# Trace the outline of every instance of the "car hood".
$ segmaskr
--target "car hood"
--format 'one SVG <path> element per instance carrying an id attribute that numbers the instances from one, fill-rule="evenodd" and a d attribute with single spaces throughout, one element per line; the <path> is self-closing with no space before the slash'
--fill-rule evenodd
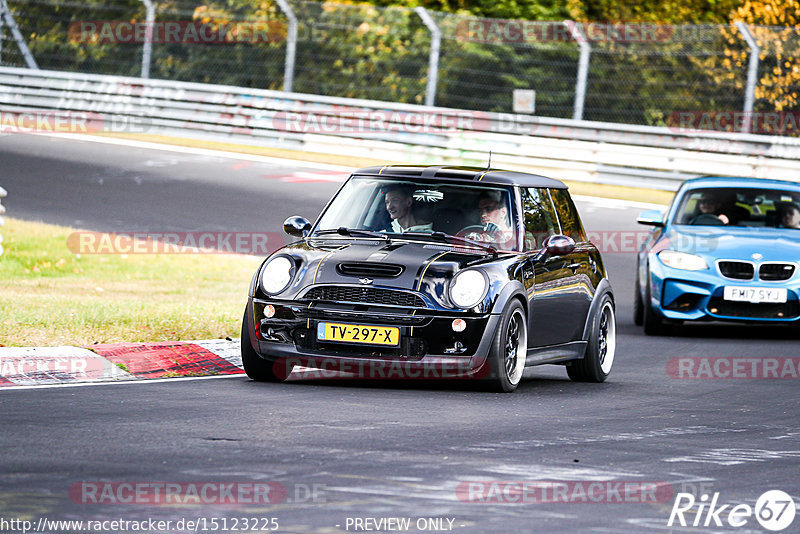
<path id="1" fill-rule="evenodd" d="M 354 285 L 368 287 L 385 287 L 421 291 L 431 296 L 435 301 L 442 302 L 446 283 L 456 272 L 467 267 L 491 262 L 494 257 L 479 250 L 466 249 L 438 243 L 395 240 L 390 242 L 358 239 L 309 239 L 285 247 L 274 254 L 291 256 L 298 267 L 298 272 L 291 286 L 281 294 L 280 298 L 295 298 L 303 294 L 309 285 L 320 284 Z M 382 268 L 396 266 L 401 272 L 395 276 L 382 275 L 376 268 Z M 366 267 L 366 272 L 351 273 L 343 272 L 342 266 Z"/>
<path id="2" fill-rule="evenodd" d="M 695 227 L 682 225 L 670 227 L 659 239 L 654 252 L 668 249 L 691 253 L 715 259 L 721 258 L 730 259 L 753 260 L 753 254 L 761 254 L 763 261 L 798 261 L 800 257 L 800 230 L 753 227 L 735 227 L 713 226 Z"/>

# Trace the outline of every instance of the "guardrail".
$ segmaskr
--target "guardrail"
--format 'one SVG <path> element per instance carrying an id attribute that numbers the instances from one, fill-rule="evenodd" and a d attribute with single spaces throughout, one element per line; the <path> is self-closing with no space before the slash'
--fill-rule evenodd
<path id="1" fill-rule="evenodd" d="M 486 165 L 490 149 L 493 165 L 549 174 L 565 179 L 674 190 L 687 177 L 705 174 L 766 177 L 800 181 L 800 138 L 706 131 L 682 131 L 675 129 L 482 112 L 195 83 L 0 67 L 0 109 L 6 115 L 0 126 L 84 133 L 101 132 L 143 133 L 198 138 L 392 161 Z M 71 118 L 56 128 L 41 118 L 44 110 L 55 110 Z M 42 121 L 41 125 L 26 124 L 25 114 Z"/>
<path id="2" fill-rule="evenodd" d="M 0 203 L 0 226 L 3 226 L 4 222 L 3 214 L 5 213 L 5 207 Z M 0 201 L 5 197 L 7 196 L 7 192 L 4 188 L 0 187 Z M 4 252 L 3 245 L 2 246 L 3 241 L 2 234 L 0 234 L 0 256 L 2 256 Z"/>

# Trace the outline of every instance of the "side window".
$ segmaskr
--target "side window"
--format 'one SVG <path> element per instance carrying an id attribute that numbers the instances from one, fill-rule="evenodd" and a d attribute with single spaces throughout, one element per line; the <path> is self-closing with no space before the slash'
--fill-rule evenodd
<path id="1" fill-rule="evenodd" d="M 559 220 L 563 234 L 569 236 L 577 243 L 588 241 L 577 210 L 572 199 L 567 190 L 563 189 L 550 189 L 553 201 Z"/>
<path id="2" fill-rule="evenodd" d="M 520 188 L 522 207 L 524 214 L 525 236 L 524 250 L 536 250 L 542 247 L 544 240 L 557 232 L 555 219 L 549 197 L 546 189 L 526 188 Z"/>

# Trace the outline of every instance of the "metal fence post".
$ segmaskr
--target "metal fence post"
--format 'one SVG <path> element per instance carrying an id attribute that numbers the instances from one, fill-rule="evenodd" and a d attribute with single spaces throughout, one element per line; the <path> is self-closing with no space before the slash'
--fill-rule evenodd
<path id="1" fill-rule="evenodd" d="M 576 83 L 575 97 L 573 117 L 574 120 L 582 120 L 584 108 L 589 63 L 591 51 L 591 46 L 577 23 L 568 20 L 563 22 L 570 31 L 572 37 L 578 43 L 580 50 Z"/>
<path id="2" fill-rule="evenodd" d="M 33 69 L 38 69 L 38 66 L 25 41 L 17 26 L 6 0 L 0 0 L 0 16 L 4 18 L 27 64 L 28 68 Z"/>
<path id="3" fill-rule="evenodd" d="M 4 225 L 4 220 L 2 215 L 5 213 L 5 209 L 0 202 L 0 226 Z M 0 201 L 8 194 L 4 188 L 0 187 Z M 3 253 L 3 248 L 2 243 L 3 239 L 0 233 L 0 257 Z"/>
<path id="4" fill-rule="evenodd" d="M 431 45 L 429 57 L 429 63 L 426 90 L 425 105 L 430 106 L 434 106 L 438 79 L 439 60 L 441 47 L 441 40 L 442 32 L 436 23 L 424 7 L 420 6 L 414 9 L 417 14 L 431 33 Z"/>
<path id="5" fill-rule="evenodd" d="M 152 50 L 155 13 L 154 5 L 151 0 L 141 0 L 144 4 L 146 8 L 146 16 L 145 37 L 143 47 L 141 74 L 142 78 L 150 78 L 150 70 Z"/>
<path id="6" fill-rule="evenodd" d="M 750 49 L 750 53 L 748 65 L 748 72 L 744 108 L 744 119 L 742 125 L 742 133 L 749 133 L 752 125 L 752 117 L 754 102 L 755 89 L 757 82 L 757 74 L 761 49 L 752 35 L 744 22 L 739 21 L 734 24 L 743 36 Z"/>
<path id="7" fill-rule="evenodd" d="M 287 34 L 287 40 L 283 90 L 287 92 L 292 92 L 293 88 L 293 81 L 295 68 L 297 39 L 298 31 L 298 20 L 287 0 L 277 0 L 278 5 L 286 16 L 289 22 Z"/>
<path id="8" fill-rule="evenodd" d="M 2 50 L 3 45 L 4 23 L 4 5 L 0 2 L 0 65 L 2 65 Z"/>

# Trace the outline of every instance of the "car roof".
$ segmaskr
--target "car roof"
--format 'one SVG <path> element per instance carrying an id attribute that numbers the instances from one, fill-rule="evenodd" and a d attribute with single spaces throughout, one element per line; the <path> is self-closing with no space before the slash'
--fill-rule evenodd
<path id="1" fill-rule="evenodd" d="M 786 188 L 800 191 L 800 184 L 791 181 L 759 178 L 741 177 L 707 176 L 688 179 L 683 183 L 682 189 L 692 189 L 704 187 L 729 187 L 733 188 L 738 187 L 746 188 L 751 187 L 759 187 L 769 189 L 777 189 Z"/>
<path id="2" fill-rule="evenodd" d="M 559 180 L 529 173 L 496 169 L 459 166 L 431 166 L 386 165 L 363 168 L 354 171 L 353 175 L 366 175 L 379 176 L 383 178 L 395 178 L 402 179 L 417 178 L 443 180 L 459 182 L 478 182 L 482 184 L 515 185 L 526 187 L 535 187 L 561 189 L 567 189 L 566 185 Z"/>

